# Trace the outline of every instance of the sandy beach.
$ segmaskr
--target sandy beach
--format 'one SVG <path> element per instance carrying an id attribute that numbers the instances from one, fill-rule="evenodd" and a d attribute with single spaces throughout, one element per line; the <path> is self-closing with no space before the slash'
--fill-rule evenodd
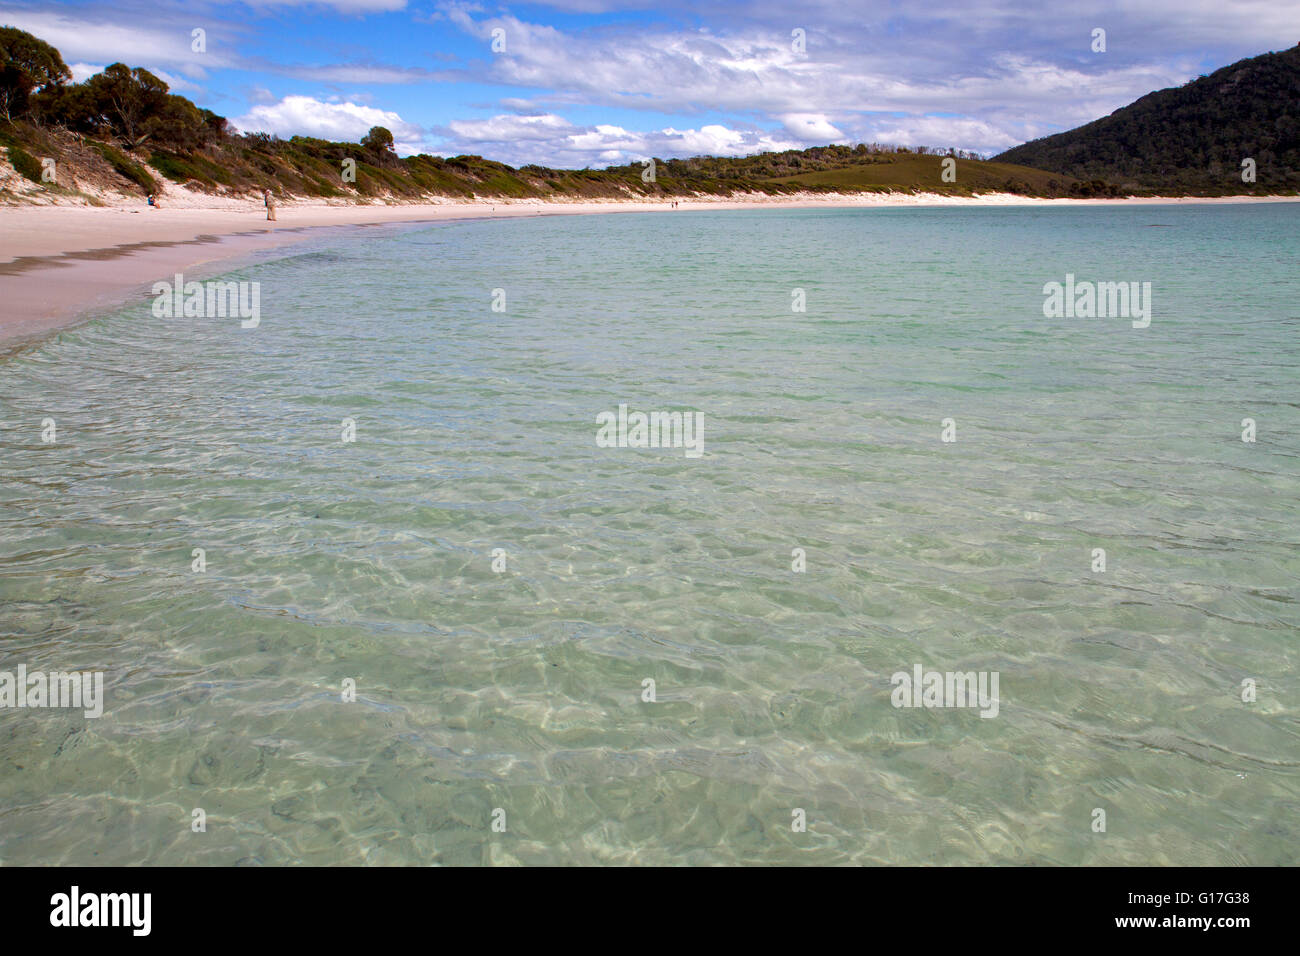
<path id="1" fill-rule="evenodd" d="M 0 207 L 0 342 L 19 345 L 144 293 L 152 283 L 182 270 L 201 278 L 255 251 L 301 241 L 319 229 L 464 219 L 649 212 L 688 214 L 692 211 L 770 208 L 866 208 L 910 206 L 1030 206 L 1298 202 L 1300 197 L 1251 197 L 1132 199 L 1040 199 L 1008 194 L 956 197 L 933 194 L 805 194 L 796 196 L 681 200 L 675 209 L 670 202 L 457 202 L 383 205 L 300 203 L 280 204 L 278 222 L 267 222 L 261 205 L 252 201 L 215 200 L 184 193 L 169 195 L 160 209 L 145 204 L 94 206 L 53 205 Z"/>

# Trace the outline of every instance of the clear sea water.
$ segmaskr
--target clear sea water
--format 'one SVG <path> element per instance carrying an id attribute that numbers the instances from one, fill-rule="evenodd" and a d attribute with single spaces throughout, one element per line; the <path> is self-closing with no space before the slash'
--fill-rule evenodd
<path id="1" fill-rule="evenodd" d="M 233 319 L 155 318 L 147 298 L 0 359 L 0 670 L 102 670 L 107 700 L 99 720 L 71 710 L 0 710 L 0 861 L 10 864 L 1296 864 L 1300 842 L 1300 205 L 704 211 L 466 222 L 333 233 L 263 255 L 227 277 L 261 282 L 261 327 L 245 331 Z M 1045 319 L 1042 287 L 1065 278 L 1152 282 L 1154 314 L 1146 330 L 1123 319 Z M 1000 674 L 1000 713 L 892 706 L 890 675 L 915 667 Z M 702 414 L 705 451 L 596 447 L 596 415 L 619 407 Z M 1256 420 L 1257 442 L 1242 442 L 1242 419 Z M 792 289 L 805 290 L 808 311 L 792 312 Z M 356 442 L 341 442 L 343 418 L 356 421 Z M 41 442 L 44 418 L 56 420 L 56 442 Z"/>

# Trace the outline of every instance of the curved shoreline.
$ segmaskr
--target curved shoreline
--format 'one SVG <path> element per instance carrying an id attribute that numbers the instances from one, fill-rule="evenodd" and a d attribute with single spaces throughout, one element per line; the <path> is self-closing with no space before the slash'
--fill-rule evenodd
<path id="1" fill-rule="evenodd" d="M 685 213 L 690 211 L 771 208 L 881 208 L 944 206 L 1178 205 L 1217 203 L 1300 202 L 1300 197 L 1239 197 L 1180 199 L 1046 200 L 999 194 L 971 198 L 908 194 L 855 196 L 832 194 L 815 197 L 682 200 L 675 210 L 670 203 L 625 201 L 564 203 L 486 202 L 380 206 L 307 204 L 279 206 L 282 220 L 267 224 L 262 208 L 251 205 L 214 208 L 186 206 L 158 209 L 120 207 L 32 206 L 0 208 L 0 341 L 8 352 L 85 318 L 128 301 L 135 292 L 177 272 L 213 272 L 257 251 L 288 245 L 317 235 L 320 229 L 476 219 L 639 212 Z"/>

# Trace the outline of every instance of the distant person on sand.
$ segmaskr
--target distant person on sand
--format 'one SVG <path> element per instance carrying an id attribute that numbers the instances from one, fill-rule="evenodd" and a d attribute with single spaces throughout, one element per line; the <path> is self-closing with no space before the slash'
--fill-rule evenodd
<path id="1" fill-rule="evenodd" d="M 155 208 L 159 208 L 159 206 L 155 196 L 153 193 L 149 193 L 147 199 L 150 206 Z"/>
<path id="2" fill-rule="evenodd" d="M 267 221 L 277 221 L 276 210 L 276 199 L 269 188 L 264 191 L 264 199 L 267 211 Z"/>

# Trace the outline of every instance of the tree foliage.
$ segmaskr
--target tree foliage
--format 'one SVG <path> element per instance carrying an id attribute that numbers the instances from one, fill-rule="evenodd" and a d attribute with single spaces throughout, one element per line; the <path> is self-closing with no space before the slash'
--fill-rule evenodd
<path id="1" fill-rule="evenodd" d="M 71 73 L 56 49 L 33 35 L 12 27 L 0 27 L 0 109 L 7 120 L 26 114 L 31 94 L 36 90 L 61 85 L 71 79 Z"/>
<path id="2" fill-rule="evenodd" d="M 375 153 L 394 152 L 394 136 L 387 128 L 377 126 L 371 128 L 361 140 L 361 145 L 370 151 Z"/>

